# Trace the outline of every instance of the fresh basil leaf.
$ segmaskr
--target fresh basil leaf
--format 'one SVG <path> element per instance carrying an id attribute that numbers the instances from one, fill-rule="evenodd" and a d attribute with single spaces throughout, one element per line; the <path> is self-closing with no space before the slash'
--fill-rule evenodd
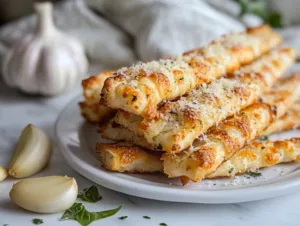
<path id="1" fill-rule="evenodd" d="M 78 214 L 76 218 L 76 222 L 77 220 L 82 226 L 86 226 L 93 222 L 97 220 L 103 219 L 114 215 L 122 208 L 122 205 L 118 207 L 119 208 L 104 211 L 98 212 L 90 212 L 85 209 L 85 208 L 80 212 Z"/>
<path id="2" fill-rule="evenodd" d="M 35 217 L 32 221 L 32 223 L 37 224 L 35 225 L 43 224 L 44 223 L 42 219 L 36 218 Z"/>
<path id="3" fill-rule="evenodd" d="M 84 191 L 79 193 L 78 198 L 84 201 L 94 203 L 102 199 L 102 198 L 99 194 L 97 187 L 94 185 L 90 187 L 83 190 Z"/>
<path id="4" fill-rule="evenodd" d="M 86 226 L 97 220 L 103 219 L 114 215 L 122 208 L 122 205 L 115 209 L 108 210 L 99 212 L 90 212 L 86 210 L 84 206 L 80 203 L 74 203 L 72 207 L 67 210 L 66 210 L 61 219 L 62 220 L 75 220 L 81 224 L 82 226 Z"/>
<path id="5" fill-rule="evenodd" d="M 76 218 L 79 212 L 81 212 L 84 208 L 84 206 L 80 203 L 74 203 L 70 208 L 66 210 L 60 220 L 76 220 Z"/>

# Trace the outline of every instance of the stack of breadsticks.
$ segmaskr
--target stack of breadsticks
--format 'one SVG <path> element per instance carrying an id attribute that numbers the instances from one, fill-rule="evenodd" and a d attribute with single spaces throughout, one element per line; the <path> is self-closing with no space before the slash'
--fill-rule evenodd
<path id="1" fill-rule="evenodd" d="M 261 136 L 298 127 L 300 123 L 300 85 L 300 75 L 294 74 L 288 77 L 281 77 L 294 62 L 296 57 L 295 51 L 290 48 L 280 48 L 282 38 L 269 27 L 265 25 L 260 27 L 248 29 L 246 32 L 226 35 L 204 47 L 187 52 L 180 56 L 169 59 L 140 63 L 112 72 L 105 72 L 97 76 L 93 76 L 83 81 L 84 96 L 85 100 L 80 105 L 82 114 L 88 121 L 101 124 L 101 137 L 116 141 L 114 144 L 98 143 L 96 149 L 103 166 L 108 170 L 122 172 L 160 172 L 171 178 L 179 177 L 184 185 L 190 180 L 197 182 L 207 178 L 228 177 L 280 163 L 300 160 L 300 137 L 282 141 L 254 141 Z"/>

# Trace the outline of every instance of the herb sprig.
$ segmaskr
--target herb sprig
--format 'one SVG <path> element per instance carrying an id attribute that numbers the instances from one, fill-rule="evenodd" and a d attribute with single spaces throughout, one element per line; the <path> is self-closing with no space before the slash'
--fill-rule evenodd
<path id="1" fill-rule="evenodd" d="M 115 215 L 121 209 L 123 205 L 122 205 L 117 208 L 109 210 L 98 212 L 90 212 L 87 210 L 85 208 L 82 203 L 74 203 L 73 206 L 66 210 L 60 220 L 75 220 L 83 226 L 87 226 L 93 222 L 98 220 L 102 219 Z"/>
<path id="2" fill-rule="evenodd" d="M 284 24 L 283 23 L 282 17 L 280 13 L 276 11 L 272 11 L 268 8 L 266 0 L 236 0 L 240 6 L 241 8 L 240 17 L 241 17 L 246 14 L 253 14 L 261 18 L 264 22 L 269 24 L 273 27 L 278 28 L 282 28 Z"/>

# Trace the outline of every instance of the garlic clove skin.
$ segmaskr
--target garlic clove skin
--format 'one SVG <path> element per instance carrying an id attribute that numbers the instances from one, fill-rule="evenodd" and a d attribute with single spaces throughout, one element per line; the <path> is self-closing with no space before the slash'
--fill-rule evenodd
<path id="1" fill-rule="evenodd" d="M 13 185 L 12 189 L 9 194 L 11 199 L 14 203 L 22 208 L 33 212 L 40 213 L 54 213 L 61 212 L 71 207 L 77 198 L 78 192 L 78 187 L 75 179 L 71 177 L 63 176 L 47 176 L 49 177 L 32 178 L 21 181 Z"/>
<path id="2" fill-rule="evenodd" d="M 50 96 L 58 94 L 70 89 L 81 80 L 81 78 L 87 75 L 88 63 L 84 48 L 80 42 L 75 38 L 57 29 L 53 23 L 52 12 L 52 4 L 49 2 L 39 2 L 35 4 L 35 9 L 37 13 L 37 25 L 34 33 L 26 35 L 18 42 L 17 42 L 4 58 L 2 68 L 3 78 L 7 85 L 18 88 L 24 92 L 32 94 L 40 94 Z"/>
<path id="3" fill-rule="evenodd" d="M 0 166 L 0 182 L 4 180 L 5 180 L 8 175 L 8 173 L 7 169 L 2 166 Z"/>
<path id="4" fill-rule="evenodd" d="M 22 178 L 26 177 L 31 176 L 39 172 L 46 166 L 49 161 L 51 155 L 52 149 L 52 144 L 50 139 L 40 129 L 30 123 L 22 132 L 16 147 L 16 149 L 9 166 L 8 170 L 8 174 L 16 178 Z"/>

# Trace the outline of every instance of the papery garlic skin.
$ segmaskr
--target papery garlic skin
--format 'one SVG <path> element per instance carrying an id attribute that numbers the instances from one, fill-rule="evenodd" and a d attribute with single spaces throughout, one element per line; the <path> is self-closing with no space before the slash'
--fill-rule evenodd
<path id="1" fill-rule="evenodd" d="M 24 128 L 17 144 L 15 152 L 8 168 L 8 174 L 16 178 L 22 178 L 26 177 L 31 176 L 41 171 L 48 163 L 51 156 L 52 148 L 52 143 L 48 136 L 45 133 L 35 126 L 31 124 Z"/>
<path id="2" fill-rule="evenodd" d="M 13 185 L 13 187 L 9 194 L 12 201 L 17 205 L 25 209 L 33 212 L 42 213 L 52 213 L 61 212 L 71 207 L 77 198 L 78 192 L 78 187 L 75 179 L 70 177 L 64 176 L 47 176 L 49 177 L 32 178 L 21 181 Z"/>
<path id="3" fill-rule="evenodd" d="M 2 72 L 4 80 L 9 86 L 18 88 L 22 91 L 33 94 L 54 95 L 69 89 L 79 81 L 81 77 L 86 75 L 87 72 L 88 62 L 85 55 L 83 46 L 74 38 L 56 29 L 53 23 L 52 14 L 52 4 L 48 2 L 35 3 L 35 8 L 38 15 L 38 25 L 35 33 L 23 37 L 21 41 L 15 45 L 9 53 L 5 56 L 3 64 Z"/>
<path id="4" fill-rule="evenodd" d="M 4 180 L 5 180 L 8 175 L 8 172 L 6 168 L 2 166 L 0 166 L 0 182 Z"/>

